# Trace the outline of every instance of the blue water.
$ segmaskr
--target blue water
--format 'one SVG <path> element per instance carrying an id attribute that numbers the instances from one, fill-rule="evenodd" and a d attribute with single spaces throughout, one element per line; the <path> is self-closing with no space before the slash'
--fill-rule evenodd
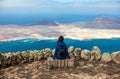
<path id="1" fill-rule="evenodd" d="M 51 14 L 52 15 L 48 14 L 40 14 L 32 15 L 26 14 L 28 15 L 21 15 L 23 14 L 19 15 L 15 15 L 9 14 L 11 15 L 0 15 L 0 25 L 7 25 L 11 24 L 20 25 L 27 25 L 34 24 L 39 21 L 44 20 L 56 21 L 60 23 L 69 23 L 73 22 L 86 21 L 90 21 L 96 18 L 103 17 L 107 17 L 120 18 L 120 15 L 82 15 L 68 14 L 53 14 L 55 15 Z"/>
<path id="2" fill-rule="evenodd" d="M 46 48 L 49 48 L 54 49 L 56 45 L 56 40 L 45 40 L 29 39 L 23 39 L 25 40 L 20 40 L 9 42 L 0 43 L 0 51 L 3 53 L 10 52 L 14 52 L 28 50 L 36 50 L 34 49 L 38 50 Z M 79 40 L 65 39 L 65 43 L 66 43 L 68 47 L 72 45 L 72 46 L 79 47 L 83 49 L 87 49 L 92 50 L 93 45 L 94 46 L 97 46 L 101 49 L 102 53 L 107 52 L 111 53 L 115 51 L 120 51 L 120 38 L 117 38 L 113 39 L 101 39 L 85 40 Z"/>

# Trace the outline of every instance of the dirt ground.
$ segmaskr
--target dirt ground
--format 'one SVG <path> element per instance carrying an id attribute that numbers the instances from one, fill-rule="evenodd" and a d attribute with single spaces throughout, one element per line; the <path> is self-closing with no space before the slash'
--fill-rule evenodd
<path id="1" fill-rule="evenodd" d="M 86 63 L 82 61 L 77 62 L 77 67 L 75 68 L 59 68 L 48 70 L 47 67 L 46 62 L 41 61 L 38 61 L 34 62 L 25 64 L 21 64 L 13 66 L 5 67 L 1 67 L 0 70 L 0 79 L 120 79 L 120 65 L 118 65 L 114 63 L 106 63 L 108 64 L 99 63 L 95 64 L 91 63 Z"/>

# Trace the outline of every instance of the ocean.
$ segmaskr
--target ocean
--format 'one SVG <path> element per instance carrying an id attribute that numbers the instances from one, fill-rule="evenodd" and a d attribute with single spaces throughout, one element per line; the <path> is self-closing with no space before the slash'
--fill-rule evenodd
<path id="1" fill-rule="evenodd" d="M 65 14 L 57 15 L 53 14 L 55 15 L 41 15 L 37 14 L 39 15 L 7 15 L 3 16 L 5 15 L 0 15 L 0 25 L 8 25 L 12 24 L 17 25 L 30 25 L 42 20 L 55 21 L 59 22 L 60 23 L 69 23 L 83 21 L 90 21 L 96 18 L 101 17 L 109 17 L 120 18 L 120 16 L 118 15 L 72 15 L 68 14 L 70 15 Z M 23 40 L 19 40 L 15 41 L 7 42 L 0 43 L 0 52 L 4 53 L 11 52 L 23 51 L 30 50 L 40 50 L 45 48 L 49 48 L 54 49 L 56 45 L 56 40 L 45 40 L 29 39 L 25 39 Z M 120 38 L 116 38 L 114 39 L 100 39 L 84 40 L 77 40 L 69 39 L 65 39 L 65 43 L 66 43 L 68 47 L 71 46 L 79 47 L 83 49 L 87 49 L 92 50 L 93 45 L 94 46 L 98 46 L 101 50 L 103 54 L 105 52 L 109 52 L 111 53 L 115 51 L 120 51 Z"/>
<path id="2" fill-rule="evenodd" d="M 30 14 L 24 15 L 15 15 L 9 14 L 11 15 L 0 15 L 0 25 L 7 25 L 11 24 L 18 25 L 29 25 L 34 24 L 39 21 L 44 20 L 52 21 L 56 21 L 62 24 L 76 22 L 84 21 L 83 22 L 94 20 L 95 18 L 104 17 L 105 17 L 120 18 L 120 15 L 103 15 L 105 14 L 101 15 L 103 14 L 99 15 L 100 14 L 96 15 L 87 15 L 81 14 L 83 15 L 75 14 L 42 14 L 28 15 Z"/>
<path id="3" fill-rule="evenodd" d="M 30 50 L 39 50 L 43 49 L 48 48 L 54 49 L 56 46 L 56 41 L 58 40 L 46 40 L 30 39 L 22 39 L 24 40 L 19 40 L 15 41 L 7 42 L 0 43 L 0 52 L 4 53 L 11 52 L 23 51 Z M 102 53 L 107 52 L 111 53 L 113 52 L 120 51 L 120 38 L 115 38 L 111 39 L 99 39 L 85 40 L 81 40 L 65 39 L 64 43 L 65 42 L 67 45 L 67 47 L 72 46 L 76 47 L 77 48 L 81 48 L 83 51 L 83 49 L 87 49 L 92 50 L 93 46 L 97 46 L 101 49 Z"/>

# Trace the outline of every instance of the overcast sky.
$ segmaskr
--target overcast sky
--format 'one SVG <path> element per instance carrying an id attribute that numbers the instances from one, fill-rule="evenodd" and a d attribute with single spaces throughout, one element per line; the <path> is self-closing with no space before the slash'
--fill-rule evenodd
<path id="1" fill-rule="evenodd" d="M 30 15 L 35 14 L 120 14 L 120 0 L 0 0 L 0 14 L 32 14 Z"/>

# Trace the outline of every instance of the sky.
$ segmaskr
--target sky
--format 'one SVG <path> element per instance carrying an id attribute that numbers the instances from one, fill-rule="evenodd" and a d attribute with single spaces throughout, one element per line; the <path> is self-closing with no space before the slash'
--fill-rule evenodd
<path id="1" fill-rule="evenodd" d="M 0 15 L 15 14 L 27 14 L 31 15 L 36 14 L 110 14 L 119 15 L 120 13 L 120 0 L 0 0 Z"/>

